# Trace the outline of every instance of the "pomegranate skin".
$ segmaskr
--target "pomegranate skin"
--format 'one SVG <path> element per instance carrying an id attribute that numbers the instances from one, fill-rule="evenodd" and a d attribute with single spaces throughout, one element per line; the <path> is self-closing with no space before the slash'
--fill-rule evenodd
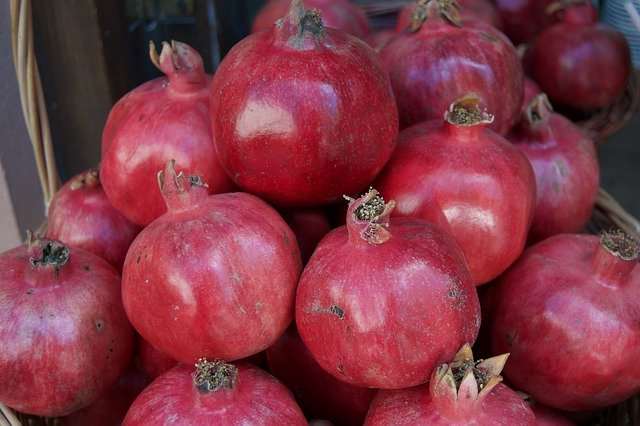
<path id="1" fill-rule="evenodd" d="M 270 372 L 285 384 L 292 392 L 308 418 L 321 417 L 337 424 L 350 425 L 361 425 L 365 418 L 371 402 L 378 390 L 353 386 L 336 378 L 320 367 L 302 341 L 294 325 L 291 325 L 276 343 L 266 350 Z"/>
<path id="2" fill-rule="evenodd" d="M 493 0 L 498 10 L 504 24 L 504 32 L 515 45 L 529 42 L 545 28 L 557 22 L 557 14 L 546 14 L 546 8 L 555 0 Z"/>
<path id="3" fill-rule="evenodd" d="M 337 30 L 322 27 L 315 11 L 304 11 L 300 1 L 296 0 L 280 26 L 273 26 L 271 30 L 253 34 L 234 46 L 216 71 L 211 90 L 212 120 L 216 147 L 222 166 L 240 188 L 273 203 L 284 206 L 323 205 L 337 201 L 345 194 L 357 193 L 372 181 L 392 154 L 398 129 L 397 111 L 389 80 L 375 52 L 362 41 Z M 314 26 L 301 28 L 302 22 L 314 21 Z"/>
<path id="4" fill-rule="evenodd" d="M 563 21 L 548 28 L 540 34 L 531 50 L 529 62 L 531 74 L 556 107 L 575 110 L 583 110 L 601 108 L 610 104 L 623 92 L 628 80 L 631 65 L 629 48 L 623 35 L 615 30 L 604 27 L 597 22 L 597 12 L 591 4 L 582 3 L 571 6 L 564 11 Z"/>
<path id="5" fill-rule="evenodd" d="M 524 94 L 523 101 L 521 106 L 521 110 L 524 115 L 526 110 L 535 97 L 543 92 L 542 91 L 539 85 L 533 80 L 529 78 L 525 77 L 524 84 Z"/>
<path id="6" fill-rule="evenodd" d="M 120 272 L 129 246 L 141 229 L 132 223 L 113 207 L 100 184 L 98 170 L 94 169 L 74 176 L 54 196 L 48 209 L 47 237 L 63 241 L 68 245 L 86 250 L 103 258 Z"/>
<path id="7" fill-rule="evenodd" d="M 478 20 L 486 23 L 503 32 L 504 25 L 500 15 L 494 4 L 489 0 L 459 0 L 456 2 L 460 7 L 460 16 L 464 22 Z M 407 29 L 410 25 L 411 17 L 416 7 L 417 1 L 413 1 L 402 8 L 398 15 L 396 26 L 396 32 L 401 32 Z"/>
<path id="8" fill-rule="evenodd" d="M 356 386 L 382 388 L 402 388 L 426 382 L 435 367 L 452 356 L 462 343 L 475 340 L 480 324 L 479 301 L 461 252 L 452 238 L 439 227 L 419 219 L 411 218 L 388 219 L 388 209 L 380 217 L 381 221 L 370 227 L 372 223 L 357 218 L 355 211 L 377 196 L 373 190 L 364 196 L 350 203 L 347 225 L 333 230 L 321 241 L 302 274 L 296 295 L 296 323 L 303 342 L 321 367 L 339 379 Z"/>
<path id="9" fill-rule="evenodd" d="M 189 365 L 201 357 L 235 360 L 261 351 L 276 341 L 293 319 L 296 286 L 302 269 L 300 254 L 294 234 L 274 209 L 255 196 L 243 193 L 209 195 L 197 178 L 177 174 L 171 161 L 161 179 L 162 191 L 170 210 L 144 229 L 132 243 L 123 267 L 122 292 L 124 307 L 133 326 L 149 343 L 172 358 Z"/>
<path id="10" fill-rule="evenodd" d="M 589 411 L 618 403 L 640 390 L 640 367 L 637 362 L 640 352 L 640 315 L 638 305 L 640 294 L 640 270 L 636 260 L 624 260 L 605 250 L 594 235 L 564 234 L 551 237 L 529 248 L 512 268 L 498 280 L 492 290 L 491 334 L 494 352 L 509 351 L 511 355 L 504 372 L 509 381 L 540 403 L 565 411 Z"/>
<path id="11" fill-rule="evenodd" d="M 480 123 L 472 126 L 458 125 L 445 121 L 436 120 L 416 125 L 401 132 L 393 156 L 373 185 L 397 203 L 392 215 L 398 217 L 416 217 L 436 223 L 449 230 L 463 252 L 476 285 L 484 284 L 495 278 L 512 264 L 524 249 L 534 210 L 536 196 L 535 177 L 530 163 L 519 149 Z"/>
<path id="12" fill-rule="evenodd" d="M 136 345 L 136 350 L 134 358 L 134 362 L 137 368 L 149 378 L 154 379 L 179 364 L 179 362 L 155 348 L 146 340 L 141 336 L 137 336 Z"/>
<path id="13" fill-rule="evenodd" d="M 507 139 L 521 149 L 530 161 L 536 177 L 537 197 L 534 216 L 529 233 L 528 242 L 533 243 L 559 233 L 577 233 L 587 224 L 596 200 L 599 188 L 599 167 L 595 145 L 585 132 L 565 117 L 552 111 L 546 97 L 542 95 L 530 106 L 531 110 L 523 116 L 520 123 L 507 135 Z"/>
<path id="14" fill-rule="evenodd" d="M 574 426 L 577 424 L 566 417 L 565 417 L 564 413 L 560 411 L 546 406 L 538 403 L 533 403 L 532 407 L 538 426 Z"/>
<path id="15" fill-rule="evenodd" d="M 427 5 L 427 17 L 418 31 L 400 34 L 385 45 L 380 52 L 380 57 L 390 77 L 400 116 L 400 127 L 405 128 L 417 123 L 432 119 L 440 119 L 451 103 L 470 92 L 475 92 L 481 98 L 482 106 L 495 114 L 495 119 L 490 128 L 503 135 L 507 133 L 519 116 L 523 93 L 523 70 L 515 49 L 509 40 L 499 31 L 485 23 L 476 21 L 449 21 L 440 15 L 438 0 L 431 0 Z M 457 26 L 452 22 L 458 22 L 461 26 Z"/>
<path id="16" fill-rule="evenodd" d="M 345 32 L 362 39 L 370 33 L 371 29 L 364 11 L 352 3 L 348 0 L 305 0 L 304 4 L 306 8 L 319 10 L 325 26 Z M 252 31 L 253 33 L 271 28 L 277 20 L 283 17 L 287 12 L 292 0 L 269 0 L 257 14 L 252 24 Z"/>
<path id="17" fill-rule="evenodd" d="M 114 268 L 101 258 L 81 249 L 65 247 L 61 242 L 44 238 L 0 254 L 0 341 L 2 345 L 0 356 L 0 401 L 19 412 L 48 417 L 63 416 L 88 406 L 97 400 L 112 387 L 131 362 L 133 349 L 133 333 L 125 315 L 120 299 L 120 277 Z"/>
<path id="18" fill-rule="evenodd" d="M 457 419 L 453 416 L 449 416 L 447 412 L 441 413 L 437 410 L 433 395 L 429 393 L 429 385 L 427 384 L 400 390 L 381 390 L 373 401 L 364 426 L 413 425 L 470 426 L 535 426 L 537 423 L 531 410 L 517 393 L 502 383 L 498 383 L 492 390 L 481 402 L 474 407 L 473 414 Z M 452 407 L 446 407 L 450 410 L 455 411 Z"/>
<path id="19" fill-rule="evenodd" d="M 124 421 L 123 426 L 159 425 L 172 423 L 190 425 L 245 425 L 254 424 L 278 426 L 306 426 L 307 422 L 288 389 L 271 375 L 256 367 L 248 364 L 237 364 L 238 374 L 234 384 L 229 388 L 224 387 L 205 393 L 194 386 L 193 367 L 180 365 L 163 374 L 144 390 L 131 406 Z"/>
<path id="20" fill-rule="evenodd" d="M 188 173 L 199 173 L 208 185 L 210 194 L 232 191 L 234 186 L 219 164 L 215 150 L 211 128 L 209 101 L 209 91 L 211 76 L 205 74 L 201 56 L 186 44 L 174 42 L 173 48 L 165 43 L 157 65 L 168 76 L 155 79 L 145 83 L 127 94 L 114 105 L 107 119 L 102 139 L 102 157 L 100 175 L 104 190 L 113 206 L 132 222 L 145 227 L 167 210 L 159 192 L 151 189 L 156 187 L 156 176 L 169 159 L 175 159 Z"/>
<path id="21" fill-rule="evenodd" d="M 326 212 L 322 209 L 318 208 L 297 208 L 295 209 L 289 209 L 281 212 L 284 219 L 291 228 L 295 235 L 300 249 L 303 265 L 306 265 L 317 245 L 326 234 L 332 229 Z"/>

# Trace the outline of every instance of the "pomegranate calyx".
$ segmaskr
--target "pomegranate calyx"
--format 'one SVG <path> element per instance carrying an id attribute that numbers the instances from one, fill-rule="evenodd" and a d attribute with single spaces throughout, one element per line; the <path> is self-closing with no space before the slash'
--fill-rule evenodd
<path id="1" fill-rule="evenodd" d="M 558 0 L 550 3 L 545 9 L 545 14 L 550 15 L 555 14 L 555 13 L 566 9 L 576 4 L 586 3 L 588 0 Z"/>
<path id="2" fill-rule="evenodd" d="M 207 80 L 202 59 L 199 53 L 187 44 L 173 40 L 170 42 L 162 41 L 162 49 L 159 55 L 152 40 L 149 43 L 149 52 L 152 63 L 162 72 L 166 75 L 169 80 L 171 88 L 177 92 L 190 92 L 202 90 L 207 84 Z"/>
<path id="3" fill-rule="evenodd" d="M 298 49 L 305 49 L 315 47 L 315 40 L 322 38 L 324 35 L 324 24 L 322 20 L 320 12 L 316 9 L 306 10 L 301 0 L 293 0 L 286 15 L 275 23 L 278 33 L 278 37 L 284 41 L 289 46 Z M 311 38 L 311 43 L 308 42 Z"/>
<path id="4" fill-rule="evenodd" d="M 375 189 L 370 188 L 368 192 L 359 198 L 355 199 L 345 195 L 344 197 L 349 203 L 348 214 L 347 212 L 349 234 L 351 234 L 358 227 L 360 238 L 371 244 L 381 244 L 387 241 L 391 236 L 387 228 L 389 224 L 389 218 L 392 211 L 395 206 L 395 201 L 391 200 L 385 204 L 384 200 Z"/>
<path id="5" fill-rule="evenodd" d="M 191 204 L 187 200 L 193 201 L 208 195 L 207 189 L 208 185 L 202 181 L 200 175 L 185 176 L 183 170 L 176 174 L 175 165 L 175 160 L 171 159 L 168 163 L 164 171 L 158 171 L 157 178 L 159 187 L 168 209 L 170 210 L 179 209 L 185 205 Z"/>
<path id="6" fill-rule="evenodd" d="M 232 389 L 237 380 L 238 370 L 236 366 L 225 362 L 219 359 L 213 361 L 209 361 L 205 358 L 200 358 L 195 365 L 196 371 L 194 374 L 194 385 L 200 392 L 205 394 L 223 388 Z"/>
<path id="7" fill-rule="evenodd" d="M 604 232 L 599 236 L 602 247 L 613 255 L 627 261 L 636 260 L 640 254 L 640 246 L 637 241 L 627 234 L 620 230 L 612 230 Z"/>
<path id="8" fill-rule="evenodd" d="M 71 183 L 70 188 L 72 190 L 76 190 L 86 186 L 89 187 L 94 187 L 100 185 L 99 173 L 99 169 L 92 169 L 78 177 L 75 181 Z"/>
<path id="9" fill-rule="evenodd" d="M 540 123 L 544 123 L 553 112 L 553 108 L 546 94 L 540 93 L 530 102 L 526 109 L 525 113 L 527 120 L 530 125 L 535 125 Z"/>
<path id="10" fill-rule="evenodd" d="M 59 241 L 46 239 L 44 242 L 34 234 L 31 230 L 27 230 L 27 250 L 29 254 L 29 259 L 33 267 L 42 266 L 52 266 L 55 274 L 69 261 L 70 254 L 68 247 Z"/>
<path id="11" fill-rule="evenodd" d="M 462 27 L 459 9 L 459 5 L 453 0 L 420 0 L 417 4 L 413 13 L 410 18 L 410 24 L 409 31 L 412 33 L 418 31 L 427 20 L 432 19 L 432 20 L 443 19 L 456 26 L 457 27 Z"/>
<path id="12" fill-rule="evenodd" d="M 481 124 L 488 124 L 492 123 L 495 116 L 480 108 L 480 98 L 476 93 L 471 92 L 450 105 L 449 109 L 445 114 L 445 120 L 450 123 L 459 126 L 463 126 L 467 127 L 474 126 Z"/>

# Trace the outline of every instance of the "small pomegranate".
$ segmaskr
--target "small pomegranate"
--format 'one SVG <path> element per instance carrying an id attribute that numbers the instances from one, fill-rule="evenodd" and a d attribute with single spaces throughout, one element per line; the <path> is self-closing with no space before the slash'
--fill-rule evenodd
<path id="1" fill-rule="evenodd" d="M 389 219 L 394 202 L 387 203 L 372 189 L 362 197 L 350 201 L 346 225 L 332 231 L 321 241 L 302 274 L 296 295 L 296 323 L 302 340 L 320 366 L 336 377 L 355 386 L 382 388 L 401 388 L 426 382 L 435 366 L 456 354 L 450 348 L 475 340 L 480 324 L 479 301 L 463 256 L 453 238 L 439 227 L 423 220 L 414 218 Z"/>
<path id="2" fill-rule="evenodd" d="M 364 426 L 409 425 L 423 424 L 438 426 L 460 425 L 533 426 L 537 424 L 532 410 L 517 393 L 502 383 L 501 371 L 509 354 L 502 355 L 483 360 L 474 361 L 470 345 L 465 344 L 455 356 L 451 363 L 439 366 L 434 372 L 429 383 L 411 388 L 391 391 L 387 390 L 380 391 L 372 403 Z"/>
<path id="3" fill-rule="evenodd" d="M 215 75 L 211 90 L 212 120 L 216 146 L 223 167 L 240 188 L 281 206 L 296 206 L 329 204 L 340 199 L 343 194 L 355 193 L 366 187 L 380 171 L 392 153 L 398 129 L 397 110 L 389 80 L 376 53 L 362 41 L 337 30 L 325 28 L 317 11 L 305 10 L 300 0 L 294 0 L 286 16 L 269 30 L 253 34 L 237 44 L 223 60 Z"/>
<path id="4" fill-rule="evenodd" d="M 620 231 L 610 231 L 599 236 L 575 234 L 564 234 L 551 237 L 527 249 L 519 260 L 496 283 L 492 289 L 489 319 L 494 353 L 510 351 L 511 362 L 505 367 L 505 374 L 509 381 L 540 403 L 565 411 L 587 411 L 615 404 L 640 391 L 640 312 L 640 267 L 638 263 L 639 248 L 637 243 Z"/>

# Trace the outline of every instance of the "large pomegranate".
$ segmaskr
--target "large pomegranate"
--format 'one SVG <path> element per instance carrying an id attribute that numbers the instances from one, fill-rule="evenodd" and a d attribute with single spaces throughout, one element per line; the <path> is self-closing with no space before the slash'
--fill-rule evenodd
<path id="1" fill-rule="evenodd" d="M 433 372 L 430 383 L 402 390 L 382 390 L 373 401 L 364 426 L 408 425 L 422 425 L 445 426 L 458 425 L 533 426 L 537 424 L 534 414 L 523 398 L 503 383 L 500 374 L 509 354 L 498 356 L 483 360 L 474 361 L 470 345 L 465 344 L 455 356 L 451 363 L 441 365 Z"/>
<path id="2" fill-rule="evenodd" d="M 585 132 L 565 117 L 553 112 L 546 95 L 542 94 L 537 96 L 529 106 L 518 125 L 507 135 L 508 139 L 524 152 L 531 163 L 536 177 L 537 197 L 534 216 L 529 233 L 529 242 L 536 242 L 553 235 L 561 233 L 577 233 L 585 226 L 591 214 L 599 190 L 599 168 L 595 145 Z"/>
<path id="3" fill-rule="evenodd" d="M 98 256 L 77 248 L 70 248 L 55 240 L 37 239 L 31 234 L 26 247 L 21 246 L 0 254 L 0 401 L 20 412 L 50 417 L 63 416 L 92 404 L 113 386 L 130 364 L 133 350 L 133 333 L 123 310 L 120 294 L 120 277 L 114 268 Z"/>
<path id="4" fill-rule="evenodd" d="M 172 160 L 159 176 L 161 189 L 169 211 L 146 227 L 131 244 L 123 269 L 122 288 L 124 307 L 134 327 L 154 347 L 178 361 L 191 364 L 202 356 L 232 360 L 246 357 L 264 349 L 276 341 L 293 319 L 295 291 L 302 268 L 300 254 L 294 234 L 274 209 L 255 196 L 244 193 L 220 194 L 209 196 L 203 182 L 196 176 L 187 177 L 183 172 L 177 174 Z"/>
<path id="5" fill-rule="evenodd" d="M 536 189 L 534 172 L 528 160 L 519 149 L 486 127 L 493 117 L 481 110 L 477 96 L 470 95 L 452 104 L 445 118 L 419 124 L 401 132 L 394 155 L 373 185 L 397 201 L 393 216 L 421 218 L 442 225 L 450 231 L 462 250 L 468 263 L 474 282 L 478 285 L 486 283 L 495 278 L 517 259 L 525 245 L 535 206 Z"/>
<path id="6" fill-rule="evenodd" d="M 280 205 L 319 205 L 337 201 L 342 195 L 361 191 L 378 174 L 392 153 L 398 128 L 397 110 L 388 78 L 375 52 L 363 42 L 340 31 L 324 27 L 318 11 L 305 10 L 300 0 L 294 0 L 286 16 L 270 30 L 253 34 L 237 44 L 223 60 L 215 75 L 211 91 L 212 119 L 216 148 L 224 169 L 242 189 Z"/>
<path id="7" fill-rule="evenodd" d="M 501 134 L 505 134 L 518 118 L 523 94 L 523 70 L 515 49 L 509 40 L 499 31 L 487 24 L 477 21 L 460 21 L 457 8 L 451 0 L 420 0 L 413 15 L 411 29 L 389 41 L 380 51 L 380 57 L 390 76 L 399 111 L 401 127 L 404 128 L 419 122 L 431 119 L 440 119 L 451 103 L 471 91 L 477 93 L 483 106 L 496 116 L 491 128 Z"/>
<path id="8" fill-rule="evenodd" d="M 325 26 L 343 31 L 359 38 L 364 38 L 371 30 L 365 14 L 363 10 L 348 0 L 305 0 L 304 3 L 308 9 L 317 9 L 321 14 Z M 262 31 L 273 26 L 275 22 L 286 14 L 292 0 L 268 0 L 253 20 L 252 27 L 252 32 Z"/>
<path id="9" fill-rule="evenodd" d="M 640 391 L 640 366 L 637 361 L 640 356 L 640 268 L 638 264 L 639 244 L 620 232 L 605 232 L 599 237 L 593 235 L 565 234 L 551 237 L 529 248 L 512 268 L 498 280 L 492 290 L 489 318 L 494 352 L 510 351 L 510 361 L 504 371 L 509 381 L 540 403 L 565 411 L 587 411 L 615 404 Z"/>
<path id="10" fill-rule="evenodd" d="M 149 46 L 153 63 L 167 76 L 149 81 L 130 92 L 116 103 L 109 114 L 102 136 L 102 159 L 100 173 L 101 181 L 108 198 L 117 210 L 134 223 L 145 226 L 165 212 L 166 208 L 159 192 L 151 189 L 156 187 L 155 178 L 158 171 L 163 169 L 168 159 L 173 158 L 189 173 L 199 173 L 208 184 L 208 190 L 211 194 L 233 190 L 233 185 L 219 164 L 215 150 L 211 130 L 209 99 L 210 76 L 205 73 L 201 56 L 187 44 L 174 41 L 170 44 L 165 42 L 159 57 L 154 46 Z"/>
<path id="11" fill-rule="evenodd" d="M 463 256 L 453 238 L 439 227 L 423 220 L 414 218 L 389 219 L 394 202 L 385 203 L 375 190 L 370 190 L 367 194 L 350 202 L 346 225 L 331 231 L 319 244 L 304 270 L 298 288 L 296 299 L 296 322 L 302 340 L 321 367 L 338 378 L 355 386 L 383 388 L 401 388 L 427 382 L 434 367 L 456 354 L 454 348 L 475 340 L 480 324 L 479 300 Z"/>
<path id="12" fill-rule="evenodd" d="M 616 30 L 604 27 L 598 23 L 597 10 L 588 1 L 572 1 L 563 11 L 561 21 L 542 32 L 535 41 L 528 58 L 531 75 L 557 108 L 584 110 L 604 107 L 612 103 L 625 89 L 631 68 L 629 48 L 623 35 Z"/>

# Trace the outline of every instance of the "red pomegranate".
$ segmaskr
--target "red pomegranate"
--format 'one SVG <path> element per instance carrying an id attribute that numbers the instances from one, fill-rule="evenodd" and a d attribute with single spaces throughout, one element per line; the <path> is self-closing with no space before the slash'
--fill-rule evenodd
<path id="1" fill-rule="evenodd" d="M 113 206 L 132 222 L 145 227 L 167 210 L 159 192 L 155 190 L 157 172 L 163 169 L 168 159 L 173 158 L 190 173 L 199 173 L 208 184 L 209 193 L 227 192 L 233 189 L 233 185 L 219 164 L 212 137 L 209 103 L 209 89 L 212 78 L 205 73 L 201 56 L 187 44 L 174 41 L 170 44 L 165 42 L 159 57 L 154 46 L 149 46 L 153 63 L 167 76 L 149 81 L 130 92 L 116 103 L 109 114 L 102 137 L 102 158 L 100 174 L 103 187 Z"/>
<path id="2" fill-rule="evenodd" d="M 352 3 L 348 0 L 304 0 L 305 8 L 312 9 L 317 9 L 320 13 L 325 26 L 343 31 L 359 38 L 363 38 L 369 34 L 371 30 L 364 11 Z M 254 19 L 252 26 L 252 32 L 257 32 L 271 28 L 275 22 L 284 16 L 289 8 L 292 0 L 269 0 L 263 6 Z"/>
<path id="3" fill-rule="evenodd" d="M 555 13 L 547 13 L 547 7 L 556 0 L 493 0 L 495 5 L 498 10 L 504 25 L 503 31 L 510 39 L 516 45 L 529 42 L 545 28 L 558 21 Z"/>
<path id="4" fill-rule="evenodd" d="M 504 372 L 509 381 L 540 403 L 565 411 L 587 411 L 615 404 L 640 391 L 640 366 L 637 361 L 640 354 L 640 269 L 638 265 L 639 244 L 621 232 L 611 231 L 599 236 L 580 234 L 564 234 L 551 237 L 529 248 L 512 268 L 497 281 L 491 292 L 492 302 L 489 318 L 494 352 L 510 351 L 511 355 Z"/>
<path id="5" fill-rule="evenodd" d="M 159 178 L 162 194 L 166 201 L 168 212 L 146 227 L 131 244 L 123 269 L 122 292 L 124 306 L 131 323 L 146 340 L 160 351 L 181 362 L 191 364 L 201 356 L 233 360 L 249 356 L 266 348 L 276 341 L 293 319 L 295 291 L 302 267 L 295 235 L 276 211 L 257 197 L 244 193 L 219 194 L 210 196 L 199 177 L 176 173 L 172 160 Z"/>
<path id="6" fill-rule="evenodd" d="M 595 145 L 585 132 L 572 122 L 563 116 L 553 112 L 546 95 L 540 94 L 532 102 L 518 125 L 507 135 L 508 139 L 524 152 L 532 166 L 536 177 L 537 197 L 534 216 L 529 233 L 529 242 L 536 242 L 553 235 L 564 233 L 577 233 L 585 226 L 590 216 L 598 194 L 599 186 L 599 168 Z"/>
<path id="7" fill-rule="evenodd" d="M 129 221 L 111 205 L 100 183 L 98 169 L 93 169 L 75 176 L 68 181 L 54 196 L 48 210 L 47 237 L 62 241 L 66 244 L 86 250 L 101 257 L 106 260 L 120 272 L 129 246 L 141 229 Z"/>
<path id="8" fill-rule="evenodd" d="M 364 426 L 408 425 L 420 425 L 447 426 L 456 425 L 535 426 L 537 422 L 531 409 L 517 393 L 502 383 L 501 371 L 509 354 L 502 355 L 483 360 L 474 361 L 470 345 L 465 344 L 449 364 L 443 364 L 433 372 L 430 383 L 402 390 L 382 390 L 373 401 Z"/>
<path id="9" fill-rule="evenodd" d="M 575 1 L 564 9 L 561 22 L 550 27 L 541 33 L 535 41 L 528 59 L 531 74 L 556 107 L 577 110 L 585 110 L 605 107 L 612 103 L 625 90 L 631 67 L 629 48 L 623 35 L 616 30 L 604 27 L 598 23 L 597 11 L 593 5 L 586 1 Z"/>
<path id="10" fill-rule="evenodd" d="M 179 364 L 179 362 L 155 348 L 145 339 L 141 336 L 138 335 L 136 341 L 136 349 L 134 357 L 134 361 L 137 368 L 149 378 L 154 379 Z"/>
<path id="11" fill-rule="evenodd" d="M 346 225 L 332 231 L 321 241 L 302 274 L 296 295 L 296 323 L 302 340 L 320 366 L 334 376 L 355 386 L 398 389 L 427 382 L 431 372 L 437 365 L 455 354 L 451 347 L 459 347 L 465 342 L 475 340 L 479 328 L 480 318 L 478 297 L 462 254 L 452 237 L 439 227 L 423 220 L 414 218 L 389 219 L 394 202 L 385 203 L 375 190 L 370 190 L 367 194 L 350 202 Z"/>
<path id="12" fill-rule="evenodd" d="M 133 350 L 133 333 L 123 310 L 120 293 L 120 277 L 114 268 L 101 258 L 81 249 L 68 247 L 59 241 L 44 238 L 38 240 L 31 233 L 27 245 L 0 253 L 0 401 L 20 412 L 49 417 L 63 416 L 92 404 L 111 388 L 130 364 Z"/>
<path id="13" fill-rule="evenodd" d="M 515 48 L 502 33 L 489 25 L 479 21 L 461 21 L 455 4 L 450 0 L 419 0 L 412 18 L 412 28 L 387 43 L 380 52 L 380 57 L 390 76 L 399 111 L 401 128 L 431 119 L 440 119 L 451 103 L 471 91 L 478 94 L 483 106 L 496 116 L 490 128 L 504 135 L 517 120 L 523 95 L 523 70 Z"/>
<path id="14" fill-rule="evenodd" d="M 363 42 L 340 31 L 324 27 L 318 12 L 305 10 L 300 0 L 294 0 L 285 18 L 270 30 L 253 34 L 237 44 L 223 60 L 215 75 L 211 91 L 212 119 L 216 148 L 224 169 L 242 189 L 279 205 L 295 206 L 328 204 L 337 201 L 344 194 L 356 193 L 366 187 L 380 171 L 392 153 L 398 128 L 397 111 L 389 80 L 375 52 Z"/>
<path id="15" fill-rule="evenodd" d="M 450 231 L 464 253 L 474 281 L 477 285 L 487 283 L 502 273 L 516 260 L 524 248 L 535 205 L 536 190 L 534 173 L 528 160 L 520 150 L 486 127 L 493 117 L 480 109 L 479 100 L 475 95 L 470 95 L 452 104 L 444 120 L 435 120 L 419 124 L 401 132 L 394 155 L 373 185 L 397 201 L 393 216 L 421 218 L 442 225 Z"/>

